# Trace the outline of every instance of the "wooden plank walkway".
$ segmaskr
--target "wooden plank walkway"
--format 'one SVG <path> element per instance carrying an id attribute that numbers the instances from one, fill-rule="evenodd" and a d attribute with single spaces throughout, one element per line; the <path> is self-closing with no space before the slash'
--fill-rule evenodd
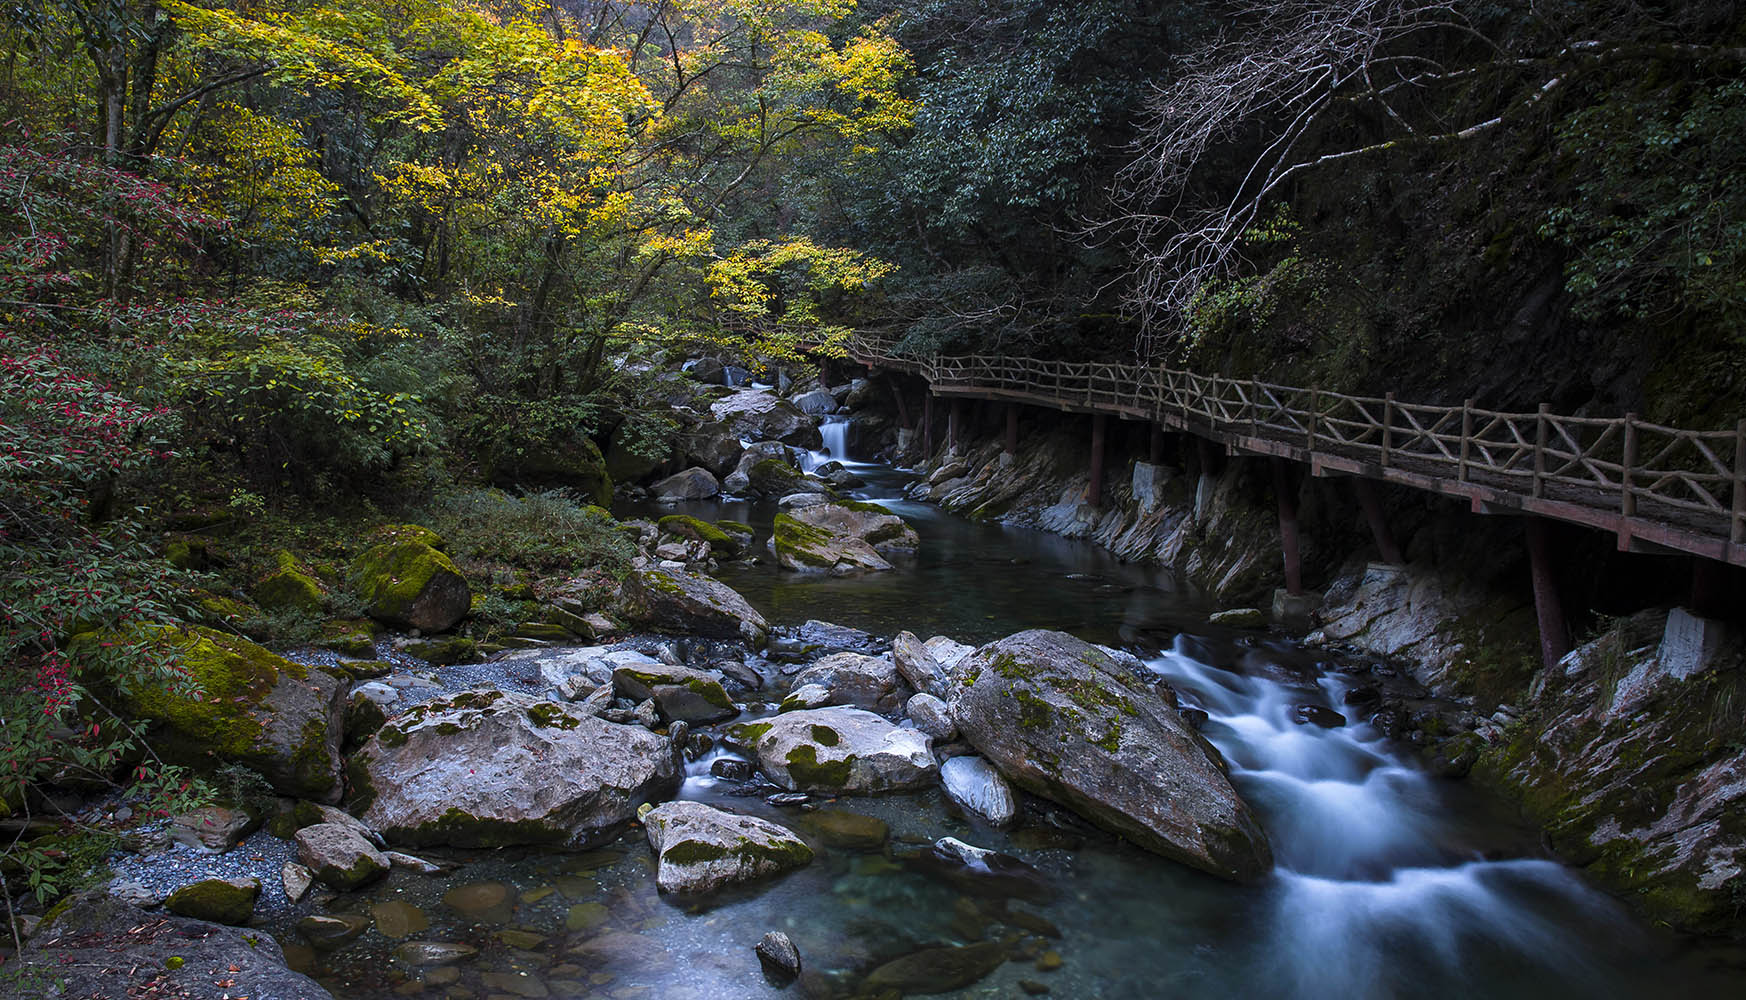
<path id="1" fill-rule="evenodd" d="M 1196 434 L 1239 452 L 1283 457 L 1308 464 L 1316 475 L 1351 474 L 1467 499 L 1476 512 L 1536 514 L 1615 533 L 1622 551 L 1679 552 L 1746 566 L 1746 418 L 1729 431 L 1694 431 L 1657 425 L 1629 416 L 1606 419 L 1557 415 L 1543 405 L 1532 414 L 1418 404 L 1385 397 L 1356 396 L 1153 366 L 1058 362 L 982 355 L 921 357 L 898 354 L 890 341 L 859 335 L 851 342 L 850 356 L 866 366 L 917 374 L 939 395 L 1006 401 L 1073 412 L 1105 413 Z"/>

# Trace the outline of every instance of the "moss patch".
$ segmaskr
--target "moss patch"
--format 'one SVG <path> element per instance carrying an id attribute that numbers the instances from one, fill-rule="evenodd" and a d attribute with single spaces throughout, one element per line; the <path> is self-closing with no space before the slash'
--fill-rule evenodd
<path id="1" fill-rule="evenodd" d="M 797 785 L 806 788 L 841 789 L 849 782 L 856 756 L 851 754 L 841 761 L 820 763 L 816 748 L 809 744 L 803 744 L 790 751 L 786 761 L 788 772 Z"/>

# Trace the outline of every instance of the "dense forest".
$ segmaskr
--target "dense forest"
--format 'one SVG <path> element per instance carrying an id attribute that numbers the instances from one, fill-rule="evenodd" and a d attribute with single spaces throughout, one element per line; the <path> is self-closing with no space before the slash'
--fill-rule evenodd
<path id="1" fill-rule="evenodd" d="M 155 629 L 190 620 L 277 642 L 331 640 L 364 616 L 340 581 L 369 531 L 389 522 L 428 524 L 483 590 L 467 627 L 483 640 L 522 620 L 536 586 L 559 571 L 621 572 L 629 547 L 605 510 L 614 478 L 640 477 L 672 453 L 683 428 L 655 401 L 696 388 L 675 372 L 687 357 L 798 377 L 842 356 L 852 330 L 895 337 L 905 349 L 1158 362 L 1300 384 L 1614 416 L 1627 410 L 1687 426 L 1733 426 L 1746 392 L 1746 18 L 1737 4 L 1641 0 L 1288 0 L 1084 0 L 566 0 L 545 5 L 505 0 L 23 0 L 6 6 L 0 92 L 0 815 L 54 818 L 71 790 L 122 783 L 174 810 L 243 780 L 159 755 L 124 707 L 160 691 L 198 699 L 200 683 Z M 49 898 L 76 885 L 107 834 L 19 823 L 0 845 L 0 892 Z"/>

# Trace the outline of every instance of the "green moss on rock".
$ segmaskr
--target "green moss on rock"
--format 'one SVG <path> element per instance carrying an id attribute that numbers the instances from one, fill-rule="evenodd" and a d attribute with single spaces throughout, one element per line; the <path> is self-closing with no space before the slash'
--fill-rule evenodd
<path id="1" fill-rule="evenodd" d="M 354 564 L 353 586 L 367 604 L 369 616 L 388 624 L 437 632 L 446 630 L 466 614 L 470 607 L 470 589 L 465 579 L 447 556 L 425 542 L 409 539 L 387 541 L 372 547 Z"/>
<path id="2" fill-rule="evenodd" d="M 849 782 L 856 756 L 851 754 L 838 762 L 819 762 L 816 747 L 809 744 L 801 744 L 790 751 L 786 763 L 789 774 L 799 788 L 842 789 Z"/>

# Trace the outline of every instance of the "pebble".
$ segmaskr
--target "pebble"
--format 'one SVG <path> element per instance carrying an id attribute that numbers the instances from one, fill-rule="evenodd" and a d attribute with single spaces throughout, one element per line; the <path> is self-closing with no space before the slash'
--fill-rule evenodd
<path id="1" fill-rule="evenodd" d="M 123 853 L 110 859 L 110 868 L 115 873 L 109 889 L 111 894 L 139 905 L 154 905 L 180 886 L 208 879 L 257 879 L 264 885 L 283 884 L 283 867 L 297 861 L 295 844 L 274 837 L 263 830 L 253 834 L 235 848 L 222 854 L 213 854 L 178 844 L 168 850 L 149 856 Z M 292 904 L 282 893 L 266 892 L 258 898 L 256 916 L 268 917 L 289 911 Z"/>
<path id="2" fill-rule="evenodd" d="M 1048 972 L 1060 969 L 1064 963 L 1062 956 L 1057 951 L 1047 950 L 1036 959 L 1035 966 L 1039 971 Z"/>

